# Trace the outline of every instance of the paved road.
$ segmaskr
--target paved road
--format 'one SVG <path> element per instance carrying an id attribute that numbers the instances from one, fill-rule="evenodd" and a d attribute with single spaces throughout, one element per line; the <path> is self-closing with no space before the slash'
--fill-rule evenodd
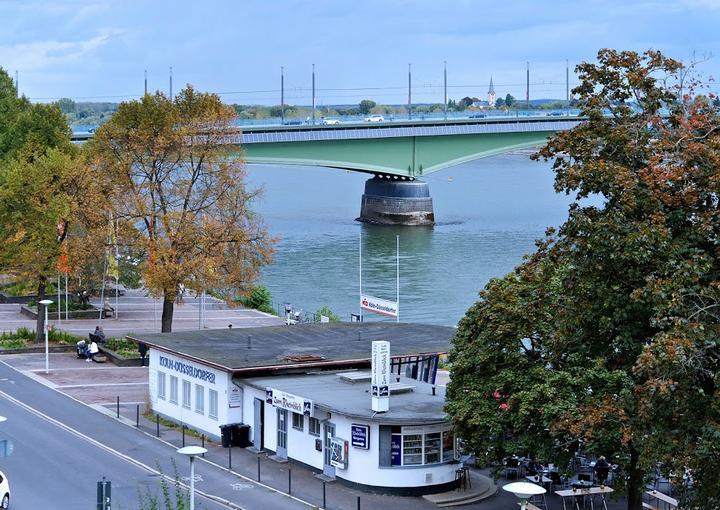
<path id="1" fill-rule="evenodd" d="M 104 475 L 113 482 L 113 492 L 116 503 L 113 508 L 138 509 L 138 488 L 147 487 L 158 490 L 157 469 L 171 476 L 174 472 L 173 459 L 179 470 L 188 469 L 188 461 L 168 446 L 24 376 L 0 360 L 0 413 L 9 419 L 0 426 L 0 434 L 9 436 L 16 443 L 16 452 L 0 464 L 12 483 L 14 508 L 20 509 L 51 508 L 71 509 L 92 508 L 95 500 L 95 482 Z M 196 484 L 197 490 L 211 494 L 224 494 L 232 503 L 218 504 L 206 499 L 201 507 L 212 510 L 223 508 L 272 509 L 284 510 L 307 508 L 304 504 L 241 479 L 221 469 L 200 461 L 196 472 L 201 477 Z"/>

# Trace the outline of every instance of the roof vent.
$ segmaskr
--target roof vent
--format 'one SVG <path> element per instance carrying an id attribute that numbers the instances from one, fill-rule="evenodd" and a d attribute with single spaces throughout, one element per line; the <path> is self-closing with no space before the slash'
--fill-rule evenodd
<path id="1" fill-rule="evenodd" d="M 294 355 L 289 355 L 284 358 L 286 361 L 295 362 L 304 362 L 321 361 L 327 359 L 323 356 L 313 355 L 299 354 Z"/>

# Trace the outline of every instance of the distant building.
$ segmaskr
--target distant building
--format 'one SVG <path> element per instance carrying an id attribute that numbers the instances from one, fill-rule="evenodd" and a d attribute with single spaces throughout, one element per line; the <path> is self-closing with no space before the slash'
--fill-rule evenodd
<path id="1" fill-rule="evenodd" d="M 488 93 L 487 97 L 488 105 L 490 108 L 494 108 L 496 103 L 496 94 L 494 88 L 492 76 L 491 75 Z"/>

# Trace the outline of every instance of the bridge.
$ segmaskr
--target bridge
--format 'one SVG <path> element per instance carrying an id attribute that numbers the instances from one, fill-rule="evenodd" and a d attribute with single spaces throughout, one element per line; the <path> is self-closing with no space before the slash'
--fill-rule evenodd
<path id="1" fill-rule="evenodd" d="M 428 185 L 417 179 L 460 163 L 524 148 L 541 146 L 555 132 L 574 128 L 584 119 L 578 117 L 544 116 L 494 119 L 469 119 L 404 121 L 323 125 L 261 126 L 245 128 L 236 134 L 228 134 L 226 142 L 231 153 L 243 157 L 248 164 L 256 163 L 323 166 L 367 173 L 374 176 L 366 182 L 359 220 L 383 224 L 430 225 L 434 223 L 434 213 Z M 76 134 L 73 141 L 82 142 L 93 134 Z"/>

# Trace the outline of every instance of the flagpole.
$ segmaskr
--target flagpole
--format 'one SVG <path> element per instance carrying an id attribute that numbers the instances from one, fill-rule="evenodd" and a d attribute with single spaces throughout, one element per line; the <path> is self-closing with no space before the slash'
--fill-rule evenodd
<path id="1" fill-rule="evenodd" d="M 359 295 L 360 313 L 359 311 L 360 323 L 363 319 L 362 312 L 363 314 L 362 307 L 362 230 L 360 230 L 359 235 L 359 289 L 360 297 Z"/>
<path id="2" fill-rule="evenodd" d="M 399 282 L 399 259 L 400 261 L 399 254 L 399 235 L 396 235 L 396 301 L 397 311 L 396 322 L 399 322 L 399 316 L 400 312 L 399 310 L 400 306 L 399 305 L 400 301 Z"/>

